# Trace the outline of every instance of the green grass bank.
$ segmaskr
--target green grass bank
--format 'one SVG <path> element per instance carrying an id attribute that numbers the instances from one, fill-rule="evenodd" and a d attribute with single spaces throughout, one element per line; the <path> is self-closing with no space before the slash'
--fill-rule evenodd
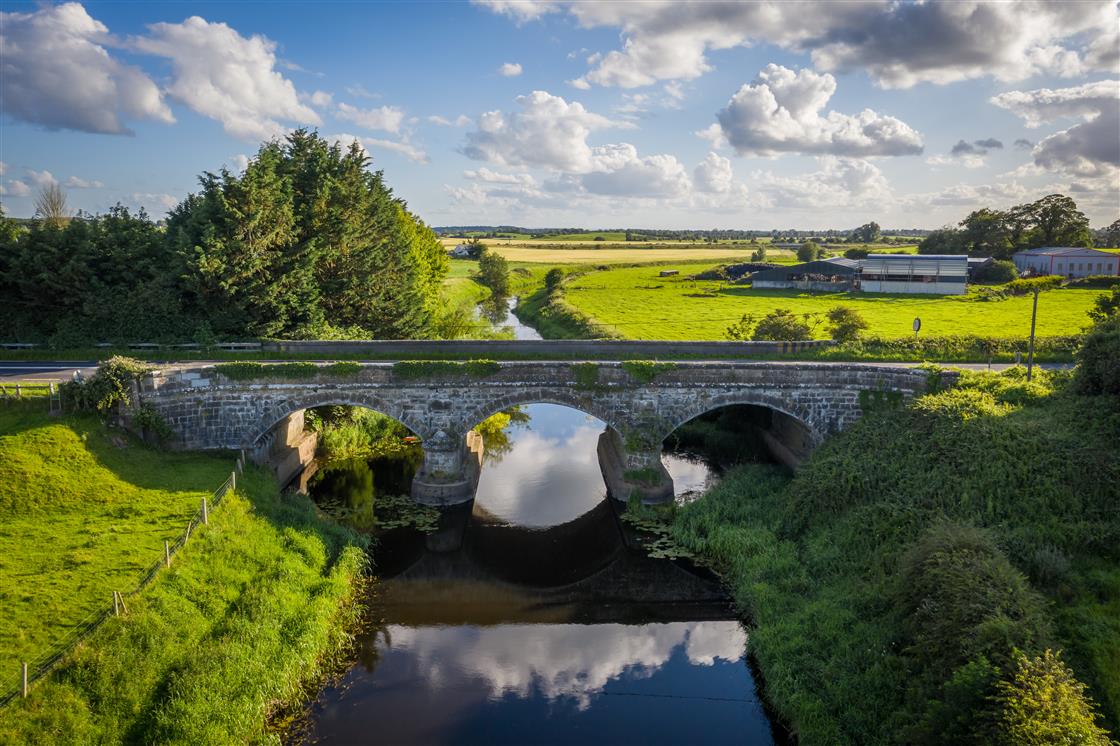
<path id="1" fill-rule="evenodd" d="M 52 673 L 36 684 L 29 699 L 17 699 L 0 711 L 0 743 L 235 743 L 275 741 L 285 713 L 299 706 L 347 647 L 360 607 L 355 601 L 367 564 L 361 537 L 319 517 L 310 500 L 280 494 L 272 477 L 250 466 L 229 495 L 153 583 L 128 600 L 128 614 L 101 627 Z M 16 672 L 17 658 L 49 648 L 86 610 L 108 602 L 110 588 L 134 588 L 140 570 L 162 554 L 162 540 L 180 532 L 201 499 L 230 473 L 233 457 L 160 453 L 85 418 L 49 419 L 42 401 L 0 405 L 0 450 L 6 470 L 0 483 L 4 572 L 0 577 L 0 592 L 10 610 L 0 627 L 7 664 Z"/>
<path id="2" fill-rule="evenodd" d="M 1090 725 L 1094 716 L 1044 651 L 1057 650 L 1099 706 L 1096 722 L 1115 734 L 1120 721 L 1120 404 L 1115 397 L 1074 394 L 1064 374 L 1044 374 L 1031 384 L 1016 370 L 1006 374 L 964 373 L 957 389 L 922 396 L 906 407 L 868 412 L 857 424 L 826 442 L 794 477 L 775 467 L 748 465 L 734 470 L 704 498 L 674 513 L 672 536 L 689 551 L 707 558 L 728 583 L 743 614 L 753 623 L 749 648 L 762 670 L 766 697 L 804 744 L 997 743 L 1103 743 Z M 1062 722 L 1063 732 L 1038 715 L 1045 710 Z M 1025 690 L 1043 697 L 1031 705 Z M 1023 663 L 1016 651 L 1036 660 Z"/>

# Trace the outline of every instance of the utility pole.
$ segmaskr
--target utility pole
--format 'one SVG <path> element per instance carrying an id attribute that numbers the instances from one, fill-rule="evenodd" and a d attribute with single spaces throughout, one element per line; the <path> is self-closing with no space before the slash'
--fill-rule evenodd
<path id="1" fill-rule="evenodd" d="M 1035 341 L 1035 336 L 1039 290 L 1037 287 L 1034 291 L 1031 326 L 1028 353 L 1027 372 L 1026 379 L 1029 383 L 1032 379 L 1033 367 L 1033 360 Z"/>

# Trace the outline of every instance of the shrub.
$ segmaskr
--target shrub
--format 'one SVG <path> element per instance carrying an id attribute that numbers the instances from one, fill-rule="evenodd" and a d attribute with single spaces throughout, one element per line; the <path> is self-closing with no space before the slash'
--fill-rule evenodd
<path id="1" fill-rule="evenodd" d="M 752 339 L 756 341 L 793 341 L 811 339 L 812 331 L 808 323 L 794 314 L 789 309 L 775 309 L 774 311 L 764 316 L 755 328 L 752 334 Z"/>
<path id="2" fill-rule="evenodd" d="M 1119 287 L 1120 278 L 1115 275 L 1094 275 L 1071 279 L 1066 283 L 1070 286 L 1089 288 L 1100 288 L 1105 289 Z"/>
<path id="3" fill-rule="evenodd" d="M 564 272 L 560 267 L 555 267 L 546 272 L 544 279 L 545 287 L 549 293 L 556 291 L 562 284 L 564 277 Z"/>
<path id="4" fill-rule="evenodd" d="M 175 434 L 164 418 L 151 405 L 143 404 L 132 415 L 133 426 L 138 428 L 144 433 L 152 436 L 161 444 L 171 439 Z"/>
<path id="5" fill-rule="evenodd" d="M 119 405 L 131 406 L 131 384 L 152 369 L 145 363 L 134 359 L 121 356 L 114 356 L 100 363 L 94 375 L 84 382 L 69 382 L 60 386 L 60 393 L 66 404 L 67 408 L 73 411 L 95 411 L 106 416 Z"/>
<path id="6" fill-rule="evenodd" d="M 1094 321 L 1101 322 L 1120 315 L 1120 285 L 1116 285 L 1112 290 L 1111 294 L 1101 296 L 1096 299 L 1094 308 L 1088 312 L 1089 317 Z"/>
<path id="7" fill-rule="evenodd" d="M 862 331 L 869 327 L 868 323 L 855 309 L 841 306 L 836 306 L 828 311 L 826 315 L 829 323 L 829 332 L 832 339 L 842 343 L 854 341 L 858 339 Z"/>
<path id="8" fill-rule="evenodd" d="M 1045 275 L 1043 276 L 1017 279 L 1010 282 L 1005 286 L 1006 291 L 1011 295 L 1023 295 L 1036 291 L 1034 290 L 1044 291 L 1053 289 L 1061 286 L 1065 280 L 1062 276 L 1054 275 Z"/>
<path id="9" fill-rule="evenodd" d="M 1019 275 L 1017 270 L 1013 262 L 1008 260 L 997 260 L 978 270 L 975 279 L 976 282 L 991 284 L 1004 284 L 1018 279 Z"/>
<path id="10" fill-rule="evenodd" d="M 850 248 L 845 251 L 844 255 L 846 258 L 858 260 L 869 257 L 870 251 L 866 249 Z"/>
<path id="11" fill-rule="evenodd" d="M 1082 346 L 1076 355 L 1078 363 L 1075 375 L 1076 386 L 1079 391 L 1086 394 L 1103 394 L 1120 395 L 1120 315 L 1097 323 L 1086 337 Z"/>
<path id="12" fill-rule="evenodd" d="M 1039 649 L 1050 636 L 1042 600 L 1030 587 L 1025 576 L 1014 568 L 987 532 L 966 525 L 944 524 L 929 530 L 902 560 L 901 604 L 906 616 L 905 626 L 910 642 L 908 650 L 937 681 L 945 680 L 959 666 L 982 656 L 1001 668 L 1011 660 L 1012 649 Z"/>
<path id="13" fill-rule="evenodd" d="M 1086 693 L 1086 686 L 1079 681 L 1057 653 L 1047 649 L 1042 655 L 1031 658 L 1016 650 L 1010 677 L 997 683 L 996 699 L 1001 709 L 1001 742 L 1009 746 L 1048 746 L 1052 744 L 1078 744 L 1082 746 L 1108 746 L 1112 743 L 1107 734 L 1096 722 L 1095 705 Z"/>
<path id="14" fill-rule="evenodd" d="M 576 388 L 584 390 L 593 390 L 599 388 L 599 366 L 593 362 L 585 362 L 581 363 L 573 363 L 571 369 L 576 381 Z"/>

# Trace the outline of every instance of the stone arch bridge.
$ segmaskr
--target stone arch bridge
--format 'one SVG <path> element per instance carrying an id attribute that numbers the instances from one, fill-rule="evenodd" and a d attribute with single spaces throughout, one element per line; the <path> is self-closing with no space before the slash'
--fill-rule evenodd
<path id="1" fill-rule="evenodd" d="M 600 463 L 611 494 L 624 500 L 636 491 L 648 502 L 672 498 L 672 483 L 660 460 L 661 442 L 681 424 L 725 405 L 753 405 L 764 440 L 779 460 L 795 465 L 830 434 L 842 430 L 858 418 L 868 393 L 890 392 L 907 398 L 926 390 L 927 372 L 909 367 L 859 364 L 707 361 L 650 365 L 614 362 L 384 363 L 320 367 L 310 374 L 304 366 L 280 366 L 269 373 L 215 366 L 160 370 L 140 382 L 138 401 L 155 409 L 174 432 L 176 447 L 188 449 L 244 449 L 265 461 L 277 443 L 290 444 L 292 433 L 302 433 L 304 409 L 328 405 L 354 405 L 369 408 L 397 419 L 421 438 L 426 459 L 413 483 L 413 497 L 428 504 L 452 504 L 472 499 L 481 455 L 481 440 L 471 429 L 488 416 L 513 406 L 532 403 L 554 403 L 576 408 L 607 423 L 599 444 Z"/>

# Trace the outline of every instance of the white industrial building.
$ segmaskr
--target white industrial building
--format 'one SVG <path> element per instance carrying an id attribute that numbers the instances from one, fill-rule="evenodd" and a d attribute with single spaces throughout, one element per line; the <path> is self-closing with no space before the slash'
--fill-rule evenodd
<path id="1" fill-rule="evenodd" d="M 1095 275 L 1120 275 L 1120 255 L 1088 248 L 1074 247 L 1042 247 L 1015 253 L 1012 258 L 1020 274 L 1035 275 L 1059 275 L 1069 278 L 1085 277 Z"/>
<path id="2" fill-rule="evenodd" d="M 871 254 L 862 261 L 860 280 L 860 288 L 863 292 L 941 294 L 965 294 L 968 274 L 967 255 L 957 255 Z"/>

